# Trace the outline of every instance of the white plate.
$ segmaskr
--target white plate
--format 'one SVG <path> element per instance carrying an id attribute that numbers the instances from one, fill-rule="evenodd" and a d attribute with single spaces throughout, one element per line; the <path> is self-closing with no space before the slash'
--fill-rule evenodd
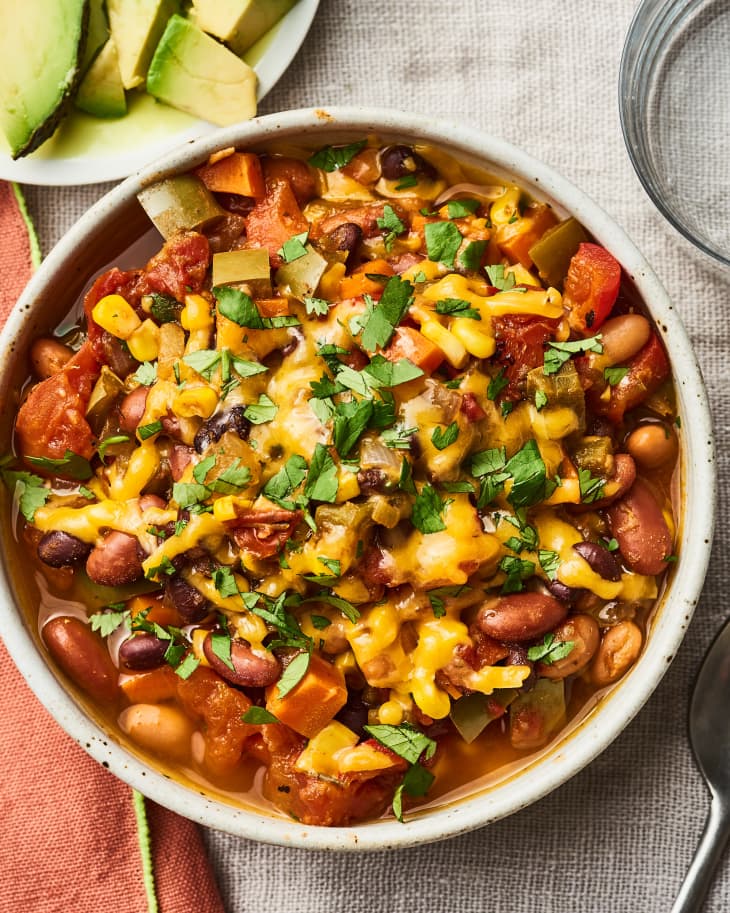
<path id="1" fill-rule="evenodd" d="M 0 133 L 0 178 L 27 184 L 46 185 L 82 185 L 122 179 L 180 144 L 219 129 L 213 125 L 158 102 L 144 93 L 131 93 L 128 114 L 122 118 L 105 120 L 90 116 L 72 107 L 70 112 L 52 138 L 31 155 L 14 161 L 4 138 Z M 256 71 L 258 78 L 257 96 L 259 101 L 272 89 L 293 59 L 306 36 L 321 0 L 299 0 L 290 12 L 249 50 L 244 58 Z"/>

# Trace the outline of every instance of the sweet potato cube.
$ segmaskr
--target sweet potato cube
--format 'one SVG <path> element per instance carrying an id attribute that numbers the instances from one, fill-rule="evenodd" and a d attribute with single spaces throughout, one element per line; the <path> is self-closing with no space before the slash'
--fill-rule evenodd
<path id="1" fill-rule="evenodd" d="M 123 692 L 130 702 L 134 704 L 139 703 L 154 704 L 171 699 L 176 695 L 177 685 L 180 680 L 171 666 L 165 665 L 152 670 L 121 677 L 120 686 Z"/>
<path id="2" fill-rule="evenodd" d="M 347 699 L 347 690 L 342 673 L 324 659 L 313 654 L 306 674 L 300 682 L 282 698 L 278 698 L 278 686 L 273 684 L 267 691 L 266 709 L 277 717 L 280 721 L 307 738 L 312 738 L 330 722 L 344 705 Z"/>
<path id="3" fill-rule="evenodd" d="M 234 153 L 212 164 L 207 164 L 196 169 L 196 174 L 210 191 L 230 193 L 260 199 L 265 196 L 265 185 L 260 161 L 258 155 L 251 153 Z"/>
<path id="4" fill-rule="evenodd" d="M 521 217 L 512 223 L 500 226 L 497 232 L 496 241 L 501 251 L 513 262 L 517 261 L 528 270 L 533 266 L 528 250 L 538 241 L 547 230 L 557 224 L 558 219 L 550 207 L 542 203 L 529 205 Z"/>

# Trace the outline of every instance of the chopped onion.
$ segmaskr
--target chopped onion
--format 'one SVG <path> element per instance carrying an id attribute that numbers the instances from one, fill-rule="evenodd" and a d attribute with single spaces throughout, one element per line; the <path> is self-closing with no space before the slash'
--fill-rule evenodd
<path id="1" fill-rule="evenodd" d="M 469 183 L 459 183 L 449 187 L 438 196 L 434 202 L 434 207 L 439 208 L 450 200 L 460 197 L 477 198 L 484 201 L 492 202 L 504 193 L 504 187 L 501 185 L 481 185 Z"/>
<path id="2" fill-rule="evenodd" d="M 367 435 L 362 439 L 360 453 L 360 466 L 364 469 L 385 469 L 392 468 L 399 471 L 401 464 L 401 457 L 397 451 L 384 445 L 377 437 L 373 437 Z"/>

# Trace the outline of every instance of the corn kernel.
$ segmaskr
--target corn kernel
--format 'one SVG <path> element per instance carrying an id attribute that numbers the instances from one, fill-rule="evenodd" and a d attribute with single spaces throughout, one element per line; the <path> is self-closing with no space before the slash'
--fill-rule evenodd
<path id="1" fill-rule="evenodd" d="M 356 474 L 345 469 L 340 468 L 338 475 L 338 488 L 336 498 L 336 503 L 341 503 L 356 497 L 360 494 L 360 487 L 358 483 Z"/>
<path id="2" fill-rule="evenodd" d="M 226 495 L 215 500 L 213 504 L 213 514 L 215 519 L 221 523 L 237 519 L 239 515 L 239 511 L 251 508 L 253 503 L 252 500 L 233 495 Z"/>
<path id="3" fill-rule="evenodd" d="M 346 267 L 344 263 L 335 263 L 332 267 L 325 272 L 319 283 L 318 292 L 321 297 L 329 301 L 333 301 L 338 297 L 340 280 L 344 277 L 346 271 Z"/>
<path id="4" fill-rule="evenodd" d="M 213 323 L 213 318 L 211 312 L 211 305 L 202 295 L 191 295 L 185 296 L 185 306 L 182 311 L 180 319 L 182 327 L 188 331 L 203 330 L 209 329 Z"/>
<path id="5" fill-rule="evenodd" d="M 478 358 L 483 359 L 491 357 L 496 349 L 496 343 L 492 336 L 484 332 L 470 318 L 457 318 L 452 321 L 450 330 L 453 334 L 463 345 L 470 354 Z"/>
<path id="6" fill-rule="evenodd" d="M 213 413 L 218 403 L 218 395 L 213 388 L 205 386 L 189 387 L 182 390 L 173 401 L 172 410 L 176 415 L 182 418 L 200 417 L 206 420 Z"/>
<path id="7" fill-rule="evenodd" d="M 400 725 L 403 721 L 403 707 L 398 703 L 394 701 L 387 701 L 378 708 L 378 719 L 381 724 L 392 725 Z"/>
<path id="8" fill-rule="evenodd" d="M 126 340 L 140 326 L 141 322 L 135 311 L 121 295 L 113 294 L 104 297 L 93 307 L 92 314 L 94 321 L 101 327 L 115 337 Z"/>
<path id="9" fill-rule="evenodd" d="M 151 319 L 146 319 L 141 324 L 127 339 L 127 344 L 130 352 L 136 360 L 142 362 L 155 360 L 159 352 L 160 329 Z"/>

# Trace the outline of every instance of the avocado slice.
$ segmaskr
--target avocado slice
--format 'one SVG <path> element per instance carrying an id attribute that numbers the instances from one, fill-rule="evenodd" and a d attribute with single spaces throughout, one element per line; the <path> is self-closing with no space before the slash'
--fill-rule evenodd
<path id="1" fill-rule="evenodd" d="M 107 0 L 107 7 L 112 36 L 115 41 L 118 54 L 122 83 L 125 89 L 130 89 L 142 84 L 145 80 L 151 59 L 169 18 L 179 10 L 179 3 L 175 0 Z"/>
<path id="2" fill-rule="evenodd" d="M 170 19 L 150 65 L 147 81 L 147 93 L 172 106 L 221 126 L 252 118 L 256 112 L 256 76 L 255 71 L 229 50 L 184 18 L 176 15 Z"/>
<path id="3" fill-rule="evenodd" d="M 241 55 L 282 18 L 295 4 L 298 0 L 194 0 L 190 13 L 191 17 L 200 28 L 225 42 L 236 54 Z"/>
<path id="4" fill-rule="evenodd" d="M 0 128 L 5 135 L 14 159 L 28 154 L 41 145 L 54 132 L 75 89 L 80 75 L 80 66 L 85 49 L 89 15 L 89 0 L 24 0 L 21 10 L 13 3 L 3 3 L 0 19 Z"/>
<path id="5" fill-rule="evenodd" d="M 114 39 L 110 37 L 92 64 L 82 81 L 77 92 L 75 103 L 78 108 L 96 117 L 120 117 L 126 114 L 127 107 L 125 94 L 120 75 L 118 55 Z"/>
<path id="6" fill-rule="evenodd" d="M 105 44 L 109 36 L 109 30 L 108 23 L 104 9 L 104 0 L 89 0 L 89 15 L 86 46 L 81 65 L 82 74 L 86 73 L 99 52 Z"/>

